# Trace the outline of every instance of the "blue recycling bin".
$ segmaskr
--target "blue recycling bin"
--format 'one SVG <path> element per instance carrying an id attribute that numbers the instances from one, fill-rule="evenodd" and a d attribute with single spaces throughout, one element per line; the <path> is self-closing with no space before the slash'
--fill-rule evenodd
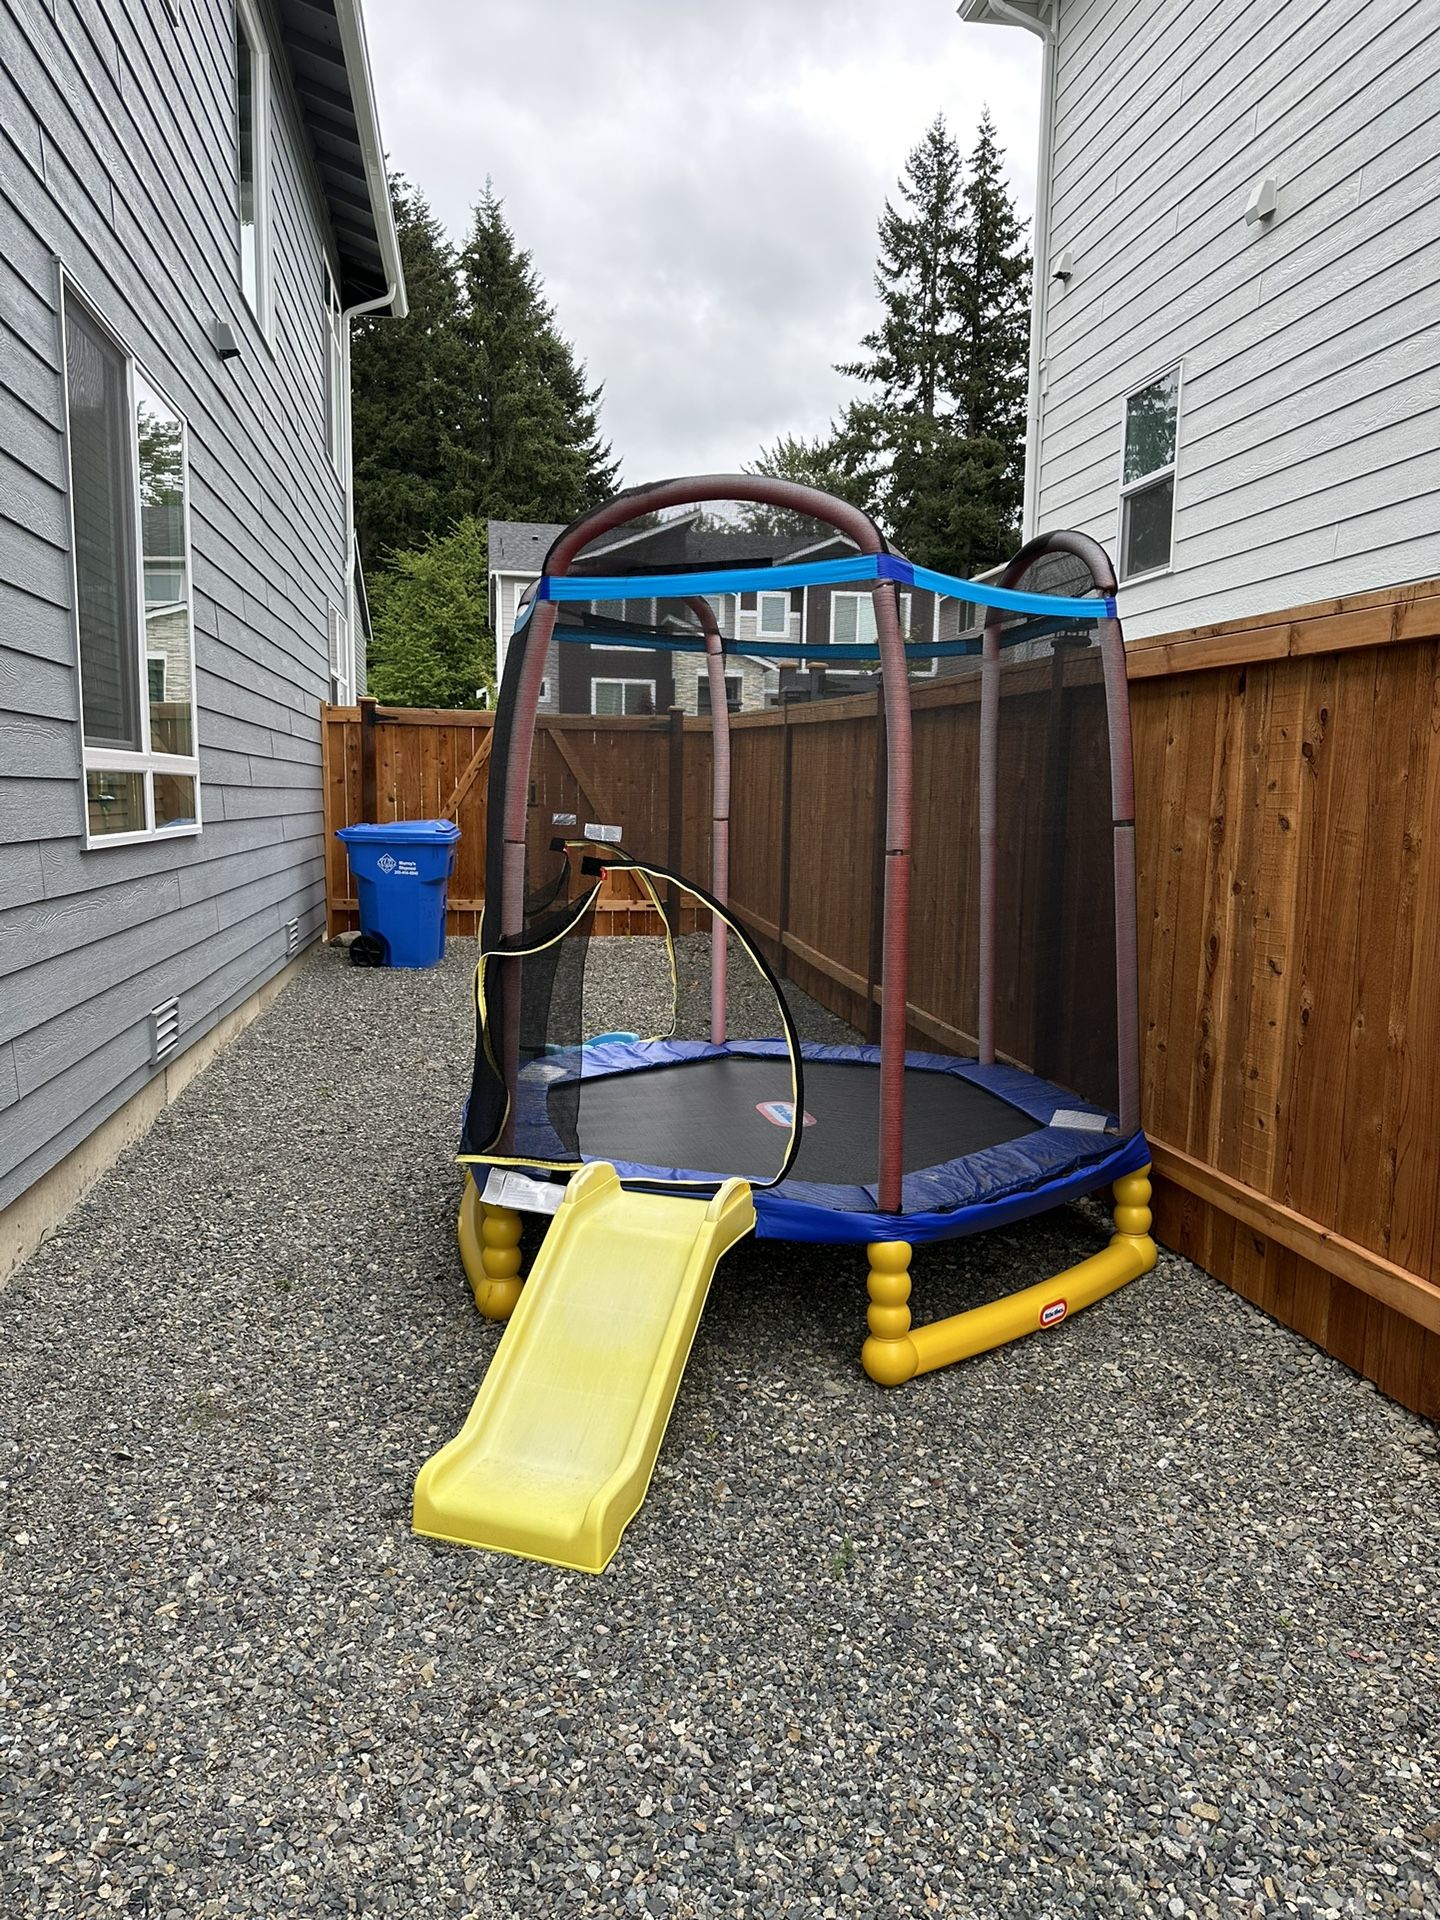
<path id="1" fill-rule="evenodd" d="M 360 824 L 337 830 L 337 837 L 344 843 L 356 884 L 362 933 L 380 944 L 386 966 L 416 970 L 435 966 L 444 955 L 447 889 L 461 833 L 455 823 L 441 819 L 376 824 Z"/>

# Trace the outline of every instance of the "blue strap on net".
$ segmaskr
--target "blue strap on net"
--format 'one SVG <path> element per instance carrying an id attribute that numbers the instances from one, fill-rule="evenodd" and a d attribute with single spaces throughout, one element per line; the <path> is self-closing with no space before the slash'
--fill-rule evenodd
<path id="1" fill-rule="evenodd" d="M 1046 614 L 1093 622 L 1118 616 L 1114 597 L 1074 598 L 1024 592 L 958 578 L 912 564 L 888 553 L 782 566 L 693 573 L 610 576 L 542 576 L 536 584 L 535 599 L 576 603 L 698 596 L 884 580 L 927 589 L 943 596 L 1008 612 Z"/>

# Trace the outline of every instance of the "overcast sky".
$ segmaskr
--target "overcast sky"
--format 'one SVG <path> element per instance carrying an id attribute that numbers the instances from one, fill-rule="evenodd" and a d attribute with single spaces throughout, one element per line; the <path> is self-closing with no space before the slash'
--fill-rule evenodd
<path id="1" fill-rule="evenodd" d="M 849 387 L 831 364 L 852 356 L 872 320 L 876 222 L 909 152 L 939 110 L 966 151 L 987 104 L 1005 145 L 1012 186 L 1026 218 L 1032 206 L 1040 45 L 1020 30 L 962 25 L 950 0 L 436 0 L 367 0 L 366 15 L 382 128 L 392 164 L 417 183 L 458 240 L 487 175 L 492 176 L 520 243 L 531 250 L 563 330 L 605 388 L 604 428 L 622 459 L 625 482 L 738 467 L 781 433 L 822 431 Z"/>

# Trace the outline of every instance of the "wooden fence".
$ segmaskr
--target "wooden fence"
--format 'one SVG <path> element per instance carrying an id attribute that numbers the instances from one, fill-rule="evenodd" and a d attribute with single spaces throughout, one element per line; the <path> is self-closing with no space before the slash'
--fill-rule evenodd
<path id="1" fill-rule="evenodd" d="M 1135 750 L 1144 1124 L 1154 1147 L 1158 1236 L 1414 1408 L 1440 1416 L 1440 583 L 1133 645 L 1129 658 Z M 883 751 L 872 705 L 847 700 L 734 719 L 736 901 L 801 988 L 865 1031 L 878 1007 L 878 800 Z M 626 825 L 627 839 L 703 882 L 708 876 L 709 720 L 545 721 L 536 753 L 532 816 L 543 833 L 553 810 Z M 916 1040 L 964 1047 L 974 968 L 973 872 L 953 810 L 974 787 L 974 696 L 962 682 L 916 690 L 916 872 L 910 1022 Z M 324 728 L 329 821 L 452 814 L 466 835 L 452 896 L 452 931 L 473 931 L 480 900 L 488 716 L 327 709 Z M 1093 911 L 1084 824 L 1097 803 L 1094 767 L 1073 756 L 1060 794 L 1037 762 L 1020 768 L 1014 789 L 1081 827 L 1049 837 L 1047 887 L 1061 951 L 1102 967 L 1106 936 Z M 1083 1069 L 1082 965 L 1001 1009 L 1006 1050 Z M 1019 701 L 1009 751 L 1025 758 L 1054 709 Z M 343 853 L 331 842 L 331 932 L 354 923 Z M 615 902 L 615 925 L 645 929 L 638 908 Z M 1038 872 L 1002 858 L 1017 886 L 1039 886 Z"/>
<path id="2" fill-rule="evenodd" d="M 461 837 L 448 897 L 447 934 L 475 936 L 483 903 L 485 850 L 488 830 L 488 768 L 494 716 L 490 713 L 380 707 L 368 699 L 356 707 L 322 707 L 322 754 L 327 846 L 327 937 L 358 927 L 357 905 L 344 848 L 333 836 L 337 828 L 359 822 L 446 818 L 460 825 Z M 698 852 L 709 862 L 702 810 L 708 807 L 709 741 L 692 740 L 688 757 L 679 717 L 604 721 L 552 716 L 541 721 L 532 763 L 531 820 L 535 835 L 549 839 L 553 814 L 572 814 L 578 824 L 687 819 L 688 840 L 672 842 L 663 831 L 657 848 L 645 837 L 646 850 L 661 863 L 704 877 L 693 864 Z M 639 885 L 617 874 L 608 876 L 598 906 L 596 931 L 603 933 L 656 932 L 660 924 Z"/>

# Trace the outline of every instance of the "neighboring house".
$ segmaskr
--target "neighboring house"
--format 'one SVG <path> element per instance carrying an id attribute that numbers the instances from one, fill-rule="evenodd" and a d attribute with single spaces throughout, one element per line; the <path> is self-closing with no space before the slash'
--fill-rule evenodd
<path id="1" fill-rule="evenodd" d="M 756 711 L 785 696 L 800 699 L 843 694 L 867 683 L 864 675 L 824 661 L 830 643 L 863 643 L 875 639 L 873 602 L 868 589 L 812 588 L 709 596 L 721 634 L 731 643 L 726 655 L 727 703 L 732 711 Z M 541 711 L 616 715 L 662 713 L 673 704 L 694 715 L 710 711 L 708 674 L 701 656 L 552 640 L 541 698 Z M 790 561 L 840 556 L 855 549 L 840 535 L 817 544 L 815 540 L 708 528 L 703 514 L 692 513 L 639 532 L 622 529 L 589 549 L 585 565 L 614 575 L 662 567 L 677 572 L 780 565 Z M 489 600 L 500 671 L 523 591 L 539 577 L 546 551 L 563 528 L 545 524 L 493 521 L 489 523 Z M 919 590 L 901 593 L 902 617 L 912 638 L 955 637 L 959 624 L 956 604 Z M 632 601 L 596 605 L 588 611 L 621 620 L 652 617 Z M 769 650 L 777 645 L 805 648 L 803 660 L 779 659 Z M 934 661 L 919 661 L 917 674 L 932 672 Z"/>
<path id="2" fill-rule="evenodd" d="M 129 0 L 107 7 L 0 0 L 0 453 L 5 507 L 0 544 L 0 1210 L 139 1095 L 132 1117 L 165 1093 L 163 1067 L 258 993 L 324 926 L 319 703 L 362 685 L 348 446 L 348 320 L 355 311 L 404 311 L 404 293 L 357 0 Z"/>
<path id="3" fill-rule="evenodd" d="M 962 19 L 1027 27 L 1044 40 L 1035 248 L 1036 319 L 1033 342 L 1025 529 L 1073 525 L 1101 539 L 1117 558 L 1128 634 L 1146 637 L 1440 576 L 1440 333 L 1440 42 L 1434 6 L 1407 0 L 1235 0 L 1138 0 L 1113 8 L 1087 0 L 961 0 Z"/>

